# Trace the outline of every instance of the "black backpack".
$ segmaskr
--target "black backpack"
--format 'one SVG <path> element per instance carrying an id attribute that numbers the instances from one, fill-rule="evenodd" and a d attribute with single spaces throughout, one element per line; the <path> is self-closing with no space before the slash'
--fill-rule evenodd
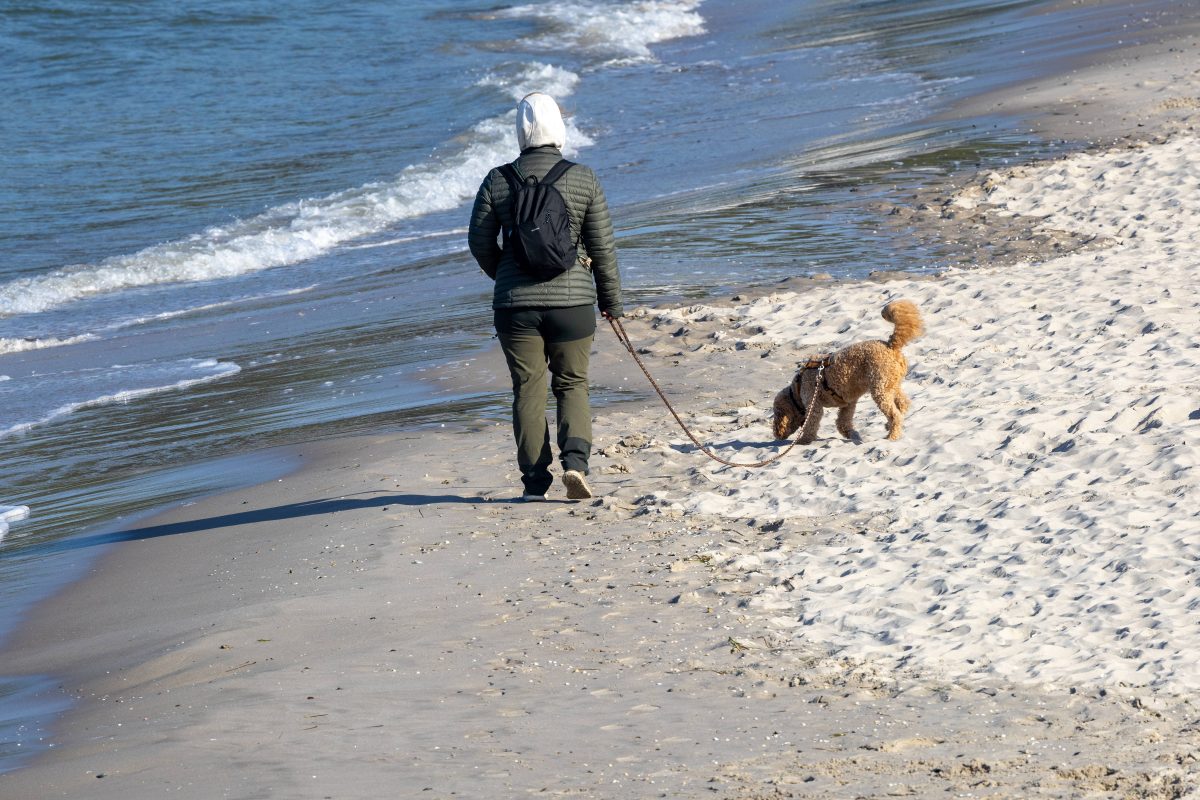
<path id="1" fill-rule="evenodd" d="M 557 162 L 540 182 L 536 177 L 523 178 L 513 164 L 506 164 L 499 168 L 508 183 L 513 201 L 513 228 L 504 230 L 504 249 L 512 248 L 517 263 L 525 271 L 541 280 L 554 278 L 572 267 L 577 260 L 578 242 L 571 239 L 570 218 L 565 201 L 553 184 L 574 164 L 564 159 Z"/>

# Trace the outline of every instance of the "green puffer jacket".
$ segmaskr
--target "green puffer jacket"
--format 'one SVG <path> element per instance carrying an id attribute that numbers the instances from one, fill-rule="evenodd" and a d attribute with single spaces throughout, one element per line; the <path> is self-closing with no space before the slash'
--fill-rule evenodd
<path id="1" fill-rule="evenodd" d="M 522 269 L 511 254 L 503 251 L 497 241 L 500 230 L 513 224 L 509 187 L 499 169 L 492 169 L 480 186 L 471 215 L 468 238 L 470 250 L 484 272 L 495 281 L 493 308 L 558 308 L 595 304 L 615 317 L 622 316 L 619 273 L 616 260 L 613 230 L 604 193 L 593 171 L 584 165 L 575 164 L 554 184 L 565 200 L 571 219 L 572 238 L 580 241 L 579 254 L 592 258 L 590 269 L 578 261 L 571 269 L 549 280 L 540 281 Z M 515 162 L 521 175 L 542 178 L 562 156 L 553 145 L 527 149 Z"/>

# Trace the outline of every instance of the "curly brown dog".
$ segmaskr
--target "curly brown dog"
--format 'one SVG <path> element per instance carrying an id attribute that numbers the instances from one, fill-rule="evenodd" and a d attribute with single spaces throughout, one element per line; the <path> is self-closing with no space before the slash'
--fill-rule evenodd
<path id="1" fill-rule="evenodd" d="M 788 437 L 808 419 L 799 441 L 806 445 L 815 439 L 824 408 L 839 408 L 836 425 L 841 435 L 856 442 L 862 440 L 852 424 L 857 400 L 867 391 L 888 420 L 888 440 L 900 439 L 903 418 L 911 404 L 900 387 L 909 367 L 900 349 L 925 332 L 921 316 L 915 304 L 907 300 L 895 300 L 882 309 L 882 317 L 894 324 L 894 331 L 887 342 L 875 340 L 856 343 L 834 354 L 814 358 L 800 368 L 787 388 L 780 391 L 774 399 L 773 433 L 780 440 Z M 815 398 L 815 407 L 808 414 L 807 405 Z"/>

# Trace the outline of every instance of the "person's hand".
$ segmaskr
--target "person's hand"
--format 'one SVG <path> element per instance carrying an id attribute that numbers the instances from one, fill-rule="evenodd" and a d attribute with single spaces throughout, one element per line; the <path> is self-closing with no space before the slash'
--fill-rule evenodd
<path id="1" fill-rule="evenodd" d="M 607 310 L 601 310 L 600 312 L 602 317 L 610 322 L 616 318 Z"/>

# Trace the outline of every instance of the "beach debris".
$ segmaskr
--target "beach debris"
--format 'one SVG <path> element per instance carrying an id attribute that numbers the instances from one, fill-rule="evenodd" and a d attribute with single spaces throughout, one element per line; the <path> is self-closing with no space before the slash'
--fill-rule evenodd
<path id="1" fill-rule="evenodd" d="M 730 636 L 727 640 L 728 645 L 732 654 L 744 653 L 753 650 L 762 650 L 762 645 L 748 639 Z"/>

